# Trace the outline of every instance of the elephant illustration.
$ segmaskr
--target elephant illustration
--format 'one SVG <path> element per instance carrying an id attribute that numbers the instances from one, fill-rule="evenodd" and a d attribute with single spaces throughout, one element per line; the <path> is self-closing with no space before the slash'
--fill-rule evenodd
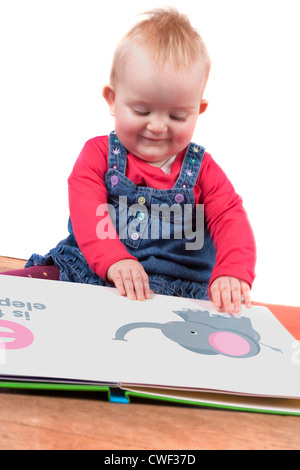
<path id="1" fill-rule="evenodd" d="M 221 314 L 211 315 L 208 311 L 187 309 L 173 312 L 180 316 L 184 321 L 174 321 L 165 323 L 143 322 L 137 322 L 124 325 L 117 330 L 113 339 L 118 340 L 127 341 L 125 337 L 127 333 L 134 329 L 141 328 L 153 328 L 160 329 L 164 335 L 184 348 L 195 353 L 207 355 L 213 355 L 220 354 L 226 356 L 237 358 L 246 358 L 256 356 L 260 351 L 260 336 L 253 328 L 250 319 L 245 317 L 226 316 Z"/>

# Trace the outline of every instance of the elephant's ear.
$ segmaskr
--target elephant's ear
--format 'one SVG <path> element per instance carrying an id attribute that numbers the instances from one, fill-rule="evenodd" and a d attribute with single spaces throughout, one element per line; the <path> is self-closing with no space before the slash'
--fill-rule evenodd
<path id="1" fill-rule="evenodd" d="M 188 309 L 183 309 L 179 311 L 173 311 L 173 313 L 175 313 L 180 316 L 180 317 L 186 321 L 191 322 L 199 322 L 208 316 L 209 316 L 209 312 L 205 310 L 195 309 L 196 310 Z"/>

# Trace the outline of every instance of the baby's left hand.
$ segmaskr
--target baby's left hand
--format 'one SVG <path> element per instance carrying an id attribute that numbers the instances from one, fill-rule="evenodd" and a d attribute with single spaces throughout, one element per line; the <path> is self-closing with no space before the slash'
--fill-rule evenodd
<path id="1" fill-rule="evenodd" d="M 248 283 L 244 281 L 234 277 L 228 276 L 220 276 L 214 280 L 210 287 L 210 296 L 216 308 L 219 308 L 229 313 L 240 313 L 242 301 L 241 297 L 243 294 L 245 306 L 249 308 L 251 307 L 250 287 Z"/>

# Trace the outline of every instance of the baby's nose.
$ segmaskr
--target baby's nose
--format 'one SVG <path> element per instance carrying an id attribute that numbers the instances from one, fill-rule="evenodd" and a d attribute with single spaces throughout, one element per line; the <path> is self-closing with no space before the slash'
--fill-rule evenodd
<path id="1" fill-rule="evenodd" d="M 152 132 L 155 133 L 163 133 L 167 131 L 167 126 L 164 120 L 159 118 L 152 118 L 147 125 L 147 129 Z"/>

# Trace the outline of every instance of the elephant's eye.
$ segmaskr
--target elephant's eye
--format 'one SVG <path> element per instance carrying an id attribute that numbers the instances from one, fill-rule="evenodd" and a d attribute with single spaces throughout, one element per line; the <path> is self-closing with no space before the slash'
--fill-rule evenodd
<path id="1" fill-rule="evenodd" d="M 190 331 L 191 334 L 196 335 L 197 335 L 197 332 L 193 331 Z"/>

